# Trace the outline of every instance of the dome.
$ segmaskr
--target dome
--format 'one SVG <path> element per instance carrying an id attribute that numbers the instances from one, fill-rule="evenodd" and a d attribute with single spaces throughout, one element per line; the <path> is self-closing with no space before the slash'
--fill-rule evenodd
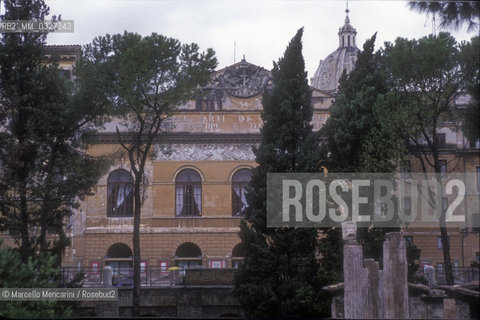
<path id="1" fill-rule="evenodd" d="M 337 89 L 339 80 L 344 70 L 346 70 L 347 74 L 351 72 L 355 65 L 359 51 L 356 45 L 356 30 L 350 24 L 350 20 L 348 16 L 348 8 L 344 26 L 340 28 L 338 33 L 339 39 L 339 45 L 338 49 L 327 56 L 324 60 L 320 60 L 319 66 L 311 80 L 312 87 L 325 91 L 335 93 Z"/>

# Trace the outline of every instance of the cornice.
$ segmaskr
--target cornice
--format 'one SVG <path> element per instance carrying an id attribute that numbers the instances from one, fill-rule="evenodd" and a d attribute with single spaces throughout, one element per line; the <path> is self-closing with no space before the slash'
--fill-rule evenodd
<path id="1" fill-rule="evenodd" d="M 182 132 L 178 133 L 162 133 L 155 139 L 155 143 L 169 144 L 180 143 L 187 144 L 210 143 L 238 143 L 255 144 L 260 142 L 261 136 L 260 134 L 222 134 L 200 133 L 193 133 Z M 115 144 L 119 143 L 118 137 L 117 133 L 98 133 L 90 138 L 93 143 L 110 144 Z M 123 133 L 122 138 L 128 142 L 128 135 Z"/>

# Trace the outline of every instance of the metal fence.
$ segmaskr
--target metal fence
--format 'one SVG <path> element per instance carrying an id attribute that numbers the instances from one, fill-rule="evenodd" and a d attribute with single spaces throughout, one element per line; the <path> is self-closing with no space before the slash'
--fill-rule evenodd
<path id="1" fill-rule="evenodd" d="M 148 267 L 142 268 L 141 277 L 141 287 L 156 287 L 173 286 L 183 284 L 184 280 L 184 269 L 180 267 L 169 268 L 168 270 L 161 270 L 160 267 Z M 62 267 L 61 270 L 64 282 L 69 282 L 76 278 L 74 277 L 79 277 L 82 287 L 99 287 L 103 286 L 103 274 L 102 269 L 98 268 L 84 267 Z M 133 267 L 122 267 L 124 268 L 115 269 L 112 278 L 112 285 L 118 287 L 133 287 Z"/>
<path id="2" fill-rule="evenodd" d="M 453 267 L 452 270 L 455 284 L 465 284 L 470 283 L 474 281 L 479 281 L 480 267 Z M 446 284 L 445 269 L 441 267 L 437 267 L 435 271 L 437 284 Z"/>

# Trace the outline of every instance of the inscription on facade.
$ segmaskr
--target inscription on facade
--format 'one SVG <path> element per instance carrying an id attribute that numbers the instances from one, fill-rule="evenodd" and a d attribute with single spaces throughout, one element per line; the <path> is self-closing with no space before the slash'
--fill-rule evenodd
<path id="1" fill-rule="evenodd" d="M 260 133 L 260 129 L 262 125 L 262 120 L 259 112 L 246 113 L 236 113 L 212 112 L 210 113 L 202 113 L 176 114 L 170 118 L 168 124 L 170 131 L 175 132 L 192 132 L 215 133 Z M 326 120 L 326 115 L 315 113 L 312 120 L 313 130 L 319 130 Z"/>

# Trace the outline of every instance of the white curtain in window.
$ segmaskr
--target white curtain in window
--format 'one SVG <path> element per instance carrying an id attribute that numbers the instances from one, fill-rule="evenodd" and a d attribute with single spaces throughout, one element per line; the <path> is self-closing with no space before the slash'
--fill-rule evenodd
<path id="1" fill-rule="evenodd" d="M 237 202 L 239 198 L 241 202 L 241 207 L 237 209 L 240 211 L 235 212 L 236 215 L 241 214 L 243 213 L 247 206 L 246 194 L 245 187 L 240 184 L 233 184 L 233 189 L 235 193 L 234 198 Z"/>
<path id="2" fill-rule="evenodd" d="M 194 195 L 195 203 L 197 207 L 199 213 L 201 214 L 201 185 L 197 184 L 199 185 L 194 185 Z"/>
<path id="3" fill-rule="evenodd" d="M 116 207 L 119 208 L 129 196 L 132 190 L 132 186 L 130 185 L 123 184 L 119 186 L 117 193 L 117 202 Z"/>
<path id="4" fill-rule="evenodd" d="M 240 198 L 240 193 L 241 189 L 240 185 L 236 184 L 234 184 L 233 187 L 234 191 L 236 195 L 236 197 Z"/>
<path id="5" fill-rule="evenodd" d="M 183 207 L 184 201 L 184 190 L 183 186 L 177 186 L 176 189 L 176 215 L 181 215 Z"/>
<path id="6" fill-rule="evenodd" d="M 247 203 L 246 196 L 245 187 L 242 187 L 241 190 L 241 197 L 242 205 L 241 212 L 243 213 L 244 211 L 247 207 Z"/>

